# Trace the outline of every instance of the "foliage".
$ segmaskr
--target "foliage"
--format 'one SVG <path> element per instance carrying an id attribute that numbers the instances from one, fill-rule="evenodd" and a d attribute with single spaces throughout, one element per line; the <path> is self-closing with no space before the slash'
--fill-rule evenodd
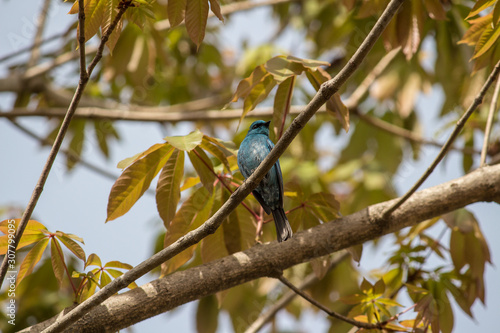
<path id="1" fill-rule="evenodd" d="M 217 0 L 180 0 L 158 1 L 134 0 L 108 41 L 108 51 L 81 101 L 84 106 L 118 109 L 130 106 L 140 111 L 160 112 L 165 105 L 183 115 L 210 110 L 242 107 L 241 115 L 227 121 L 221 109 L 221 118 L 209 123 L 202 116 L 190 134 L 164 137 L 164 141 L 117 163 L 122 172 L 110 190 L 106 219 L 119 227 L 120 217 L 129 212 L 157 178 L 155 196 L 157 210 L 164 229 L 159 244 L 165 248 L 212 217 L 243 182 L 236 163 L 237 148 L 246 132 L 247 120 L 259 106 L 272 105 L 272 140 L 279 140 L 293 117 L 291 106 L 305 104 L 350 59 L 389 1 L 318 1 L 288 2 L 272 6 L 273 20 L 279 25 L 278 38 L 285 31 L 300 32 L 308 44 L 300 58 L 270 44 L 246 49 L 238 63 L 222 45 L 218 26 L 207 25 L 210 10 L 221 22 L 229 22 Z M 466 1 L 414 0 L 405 2 L 359 70 L 342 90 L 326 101 L 326 111 L 312 118 L 280 160 L 285 180 L 285 210 L 294 231 L 305 230 L 396 196 L 394 186 L 407 161 L 419 161 L 425 140 L 406 140 L 402 132 L 420 136 L 422 122 L 416 108 L 419 95 L 440 87 L 444 93 L 439 118 L 453 124 L 474 96 L 489 70 L 500 58 L 500 1 L 478 0 L 471 9 Z M 486 302 L 485 267 L 492 263 L 488 244 L 474 215 L 464 208 L 426 221 L 388 237 L 392 250 L 379 270 L 364 273 L 347 258 L 335 263 L 336 254 L 288 269 L 284 275 L 297 284 L 313 274 L 318 280 L 309 290 L 314 298 L 331 309 L 360 322 L 385 325 L 385 329 L 404 332 L 417 331 L 452 332 L 456 316 L 449 302 L 455 302 L 470 318 L 475 301 Z M 80 303 L 133 267 L 117 260 L 103 264 L 97 254 L 85 255 L 82 238 L 61 231 L 51 232 L 41 223 L 31 219 L 18 247 L 24 255 L 17 281 L 21 289 L 40 276 L 56 281 L 61 291 L 59 307 L 47 302 L 36 307 L 26 290 L 21 294 L 39 322 L 55 314 L 72 299 Z M 161 265 L 161 276 L 218 259 L 254 246 L 256 239 L 263 242 L 275 240 L 272 217 L 265 214 L 251 194 L 227 217 L 217 231 Z M 216 332 L 220 313 L 228 313 L 236 333 L 244 330 L 286 291 L 274 281 L 262 279 L 199 299 L 196 317 L 198 332 Z M 75 119 L 69 130 L 67 169 L 77 167 L 89 141 L 95 140 L 103 156 L 109 158 L 114 142 L 122 137 L 113 121 L 100 119 Z M 85 0 L 85 41 L 104 35 L 118 12 L 119 0 Z M 485 107 L 472 118 L 460 135 L 464 173 L 478 166 L 474 152 L 477 134 L 482 134 L 486 117 Z M 13 107 L 49 108 L 64 105 L 47 90 L 19 93 Z M 385 69 L 372 78 L 366 93 L 348 107 L 343 103 L 362 85 L 378 62 L 390 51 L 399 52 Z M 0 221 L 0 254 L 6 254 L 9 247 L 9 228 L 17 229 L 18 219 Z M 295 300 L 284 309 L 298 320 L 309 304 Z M 332 317 L 330 331 L 347 332 L 353 327 Z M 54 139 L 61 122 L 54 120 L 46 139 Z M 350 248 L 351 256 L 359 263 L 364 246 Z M 62 51 L 75 50 L 75 38 L 63 42 Z M 158 29 L 157 22 L 169 22 L 169 30 Z M 78 14 L 78 1 L 74 2 L 68 13 Z M 402 294 L 410 298 L 412 304 L 401 303 Z M 263 235 L 255 235 L 259 224 L 263 224 Z M 47 287 L 47 293 L 57 290 L 54 283 Z M 433 232 L 441 227 L 443 232 L 436 238 Z M 191 103 L 210 100 L 201 107 Z M 429 264 L 430 256 L 440 264 Z M 428 58 L 434 50 L 437 59 Z"/>

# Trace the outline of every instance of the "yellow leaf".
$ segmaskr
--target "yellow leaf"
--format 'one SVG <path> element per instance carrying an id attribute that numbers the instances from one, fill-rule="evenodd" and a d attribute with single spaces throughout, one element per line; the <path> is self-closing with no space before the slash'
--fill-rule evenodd
<path id="1" fill-rule="evenodd" d="M 23 279 L 23 278 L 30 274 L 33 270 L 36 265 L 40 260 L 42 255 L 48 244 L 50 238 L 45 238 L 41 240 L 30 250 L 21 264 L 17 278 L 17 286 Z"/>
<path id="2" fill-rule="evenodd" d="M 184 152 L 176 149 L 168 159 L 160 174 L 157 186 L 156 195 L 156 201 L 157 209 L 165 225 L 168 225 L 175 215 L 175 214 L 180 197 L 180 186 L 184 172 Z"/>
<path id="3" fill-rule="evenodd" d="M 158 149 L 138 160 L 128 167 L 116 181 L 111 190 L 108 202 L 106 222 L 113 220 L 125 214 L 145 192 L 149 187 L 151 182 L 165 164 L 175 149 L 170 144 L 166 143 Z"/>
<path id="4" fill-rule="evenodd" d="M 63 282 L 64 272 L 64 259 L 62 250 L 60 246 L 60 245 L 55 237 L 54 236 L 51 240 L 51 259 L 53 271 L 56 278 L 59 284 L 59 286 L 62 286 Z"/>

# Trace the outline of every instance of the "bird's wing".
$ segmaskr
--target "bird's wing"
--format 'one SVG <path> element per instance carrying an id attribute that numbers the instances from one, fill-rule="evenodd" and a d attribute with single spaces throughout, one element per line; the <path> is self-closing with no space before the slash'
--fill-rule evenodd
<path id="1" fill-rule="evenodd" d="M 257 190 L 252 191 L 252 192 L 254 196 L 260 204 L 266 213 L 267 214 L 271 214 L 271 210 L 269 206 L 268 206 L 263 198 Z"/>
<path id="2" fill-rule="evenodd" d="M 283 179 L 279 161 L 279 159 L 275 162 L 274 168 L 276 173 L 276 177 L 278 181 L 279 185 L 279 196 L 280 206 L 283 207 L 283 200 L 284 192 L 283 183 Z M 274 145 L 272 141 L 269 139 L 267 139 L 267 145 L 269 149 L 269 152 L 273 149 Z"/>

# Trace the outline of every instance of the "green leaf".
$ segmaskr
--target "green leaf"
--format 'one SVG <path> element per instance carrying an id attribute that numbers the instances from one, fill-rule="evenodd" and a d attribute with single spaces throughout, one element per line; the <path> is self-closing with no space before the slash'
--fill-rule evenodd
<path id="1" fill-rule="evenodd" d="M 101 260 L 97 254 L 93 253 L 88 256 L 88 257 L 84 267 L 86 268 L 89 266 L 95 266 L 102 267 L 102 263 Z"/>
<path id="2" fill-rule="evenodd" d="M 107 263 L 102 267 L 106 268 L 110 267 L 124 269 L 129 270 L 133 268 L 133 266 L 129 264 L 118 261 L 111 261 Z"/>
<path id="3" fill-rule="evenodd" d="M 69 151 L 73 154 L 67 155 L 66 164 L 68 170 L 73 169 L 77 162 L 76 157 L 80 157 L 83 149 L 85 136 L 85 126 L 86 122 L 83 120 L 77 120 L 71 123 L 71 132 L 73 135 L 69 144 Z"/>
<path id="4" fill-rule="evenodd" d="M 214 138 L 204 135 L 201 143 L 200 147 L 209 152 L 218 159 L 219 159 L 226 169 L 227 173 L 231 173 L 231 168 L 228 159 L 228 157 L 233 155 L 233 153 L 227 149 L 224 145 Z"/>
<path id="5" fill-rule="evenodd" d="M 453 331 L 454 321 L 454 317 L 450 302 L 447 294 L 444 289 L 444 285 L 438 282 L 435 282 L 434 298 L 435 298 L 438 305 L 438 313 L 439 327 L 442 333 L 450 333 Z"/>
<path id="6" fill-rule="evenodd" d="M 353 305 L 361 303 L 365 301 L 366 299 L 366 295 L 360 294 L 356 294 L 352 295 L 349 295 L 341 297 L 340 300 L 341 301 L 346 304 Z"/>
<path id="7" fill-rule="evenodd" d="M 193 150 L 188 152 L 188 156 L 202 183 L 207 190 L 212 193 L 213 189 L 213 185 L 216 178 L 215 170 L 214 172 L 213 168 L 213 164 L 206 154 L 201 148 L 198 147 Z"/>
<path id="8" fill-rule="evenodd" d="M 466 19 L 470 19 L 469 18 L 477 15 L 484 10 L 489 7 L 493 5 L 498 0 L 477 0 L 477 1 L 472 9 L 466 18 Z"/>
<path id="9" fill-rule="evenodd" d="M 381 277 L 375 284 L 373 288 L 373 294 L 378 295 L 380 294 L 381 295 L 385 292 L 385 288 L 386 288 L 384 280 Z"/>
<path id="10" fill-rule="evenodd" d="M 242 231 L 240 226 L 243 221 L 240 221 L 239 215 L 237 209 L 234 209 L 229 215 L 222 223 L 221 227 L 223 232 L 223 242 L 228 254 L 232 254 L 238 252 L 242 250 Z M 230 195 L 228 191 L 221 187 L 221 197 L 220 203 L 221 205 L 228 200 Z M 215 210 L 215 204 L 214 207 Z"/>
<path id="11" fill-rule="evenodd" d="M 372 292 L 373 292 L 373 285 L 368 281 L 364 278 L 360 286 L 360 289 L 364 292 L 362 293 L 368 294 Z"/>
<path id="12" fill-rule="evenodd" d="M 475 46 L 478 42 L 481 36 L 488 25 L 491 25 L 492 21 L 492 14 L 489 14 L 470 21 L 471 25 L 462 38 L 457 44 L 466 44 L 471 46 Z"/>
<path id="13" fill-rule="evenodd" d="M 227 256 L 228 252 L 226 248 L 224 238 L 224 234 L 222 228 L 219 228 L 216 232 L 206 237 L 201 241 L 200 250 L 201 257 L 204 264 L 217 259 Z"/>
<path id="14" fill-rule="evenodd" d="M 138 160 L 161 148 L 163 148 L 165 144 L 163 143 L 161 144 L 155 144 L 149 148 L 145 151 L 134 155 L 134 156 L 124 159 L 117 164 L 117 168 L 124 169 L 126 168 Z"/>
<path id="15" fill-rule="evenodd" d="M 293 76 L 288 78 L 279 85 L 275 97 L 273 109 L 273 125 L 275 134 L 277 139 L 281 138 L 284 130 L 284 125 L 291 106 L 293 92 L 295 81 L 295 76 Z"/>
<path id="16" fill-rule="evenodd" d="M 104 10 L 104 16 L 103 20 L 101 24 L 101 30 L 103 35 L 107 34 L 109 28 L 117 15 L 119 2 L 122 0 L 106 0 L 106 4 Z M 115 46 L 121 33 L 123 26 L 123 17 L 118 23 L 115 28 L 112 32 L 106 44 L 111 53 L 112 53 Z"/>
<path id="17" fill-rule="evenodd" d="M 34 234 L 38 234 L 42 233 L 43 235 L 43 231 L 47 231 L 47 228 L 41 223 L 35 220 L 29 220 L 27 224 L 23 233 L 23 235 Z M 0 231 L 5 234 L 9 234 L 9 229 L 12 229 L 8 226 L 14 224 L 14 230 L 17 232 L 19 224 L 21 220 L 22 219 L 7 219 L 0 222 Z M 13 223 L 11 222 L 14 221 Z"/>
<path id="18" fill-rule="evenodd" d="M 348 132 L 350 126 L 349 121 L 349 111 L 346 106 L 342 102 L 339 94 L 335 93 L 326 103 L 326 108 L 329 113 L 339 120 L 346 133 Z M 316 69 L 318 70 L 310 70 L 306 71 L 306 75 L 308 79 L 314 88 L 318 91 L 320 88 L 321 84 L 331 79 L 331 76 L 325 71 L 321 68 Z"/>
<path id="19" fill-rule="evenodd" d="M 123 272 L 115 269 L 106 269 L 107 274 L 108 273 L 115 279 L 123 275 Z M 138 287 L 138 285 L 134 282 L 133 282 L 127 286 L 129 289 L 133 289 Z"/>
<path id="20" fill-rule="evenodd" d="M 203 186 L 194 192 L 183 204 L 176 214 L 173 220 L 166 226 L 167 230 L 165 235 L 164 244 L 164 248 L 170 245 L 190 231 L 195 229 L 205 222 L 210 214 L 214 199 L 214 196 L 209 194 Z M 193 253 L 196 246 L 196 244 L 180 253 L 162 265 L 162 275 L 171 273 L 191 259 Z"/>
<path id="21" fill-rule="evenodd" d="M 59 286 L 62 286 L 63 282 L 64 272 L 64 259 L 61 247 L 56 238 L 52 236 L 51 241 L 51 259 L 53 271 L 56 278 L 59 284 Z"/>
<path id="22" fill-rule="evenodd" d="M 17 285 L 19 285 L 22 280 L 27 276 L 32 273 L 35 266 L 40 260 L 43 253 L 47 246 L 48 246 L 49 238 L 45 238 L 41 240 L 28 252 L 21 265 L 19 271 L 17 278 Z"/>
<path id="23" fill-rule="evenodd" d="M 485 53 L 493 47 L 500 36 L 500 25 L 493 26 L 492 24 L 488 24 L 484 30 L 477 44 L 476 45 L 472 59 L 476 59 Z"/>
<path id="24" fill-rule="evenodd" d="M 243 111 L 242 115 L 240 119 L 240 124 L 248 112 L 252 110 L 261 102 L 267 97 L 276 84 L 276 81 L 274 80 L 272 75 L 268 74 L 263 77 L 263 78 L 258 84 L 253 87 L 249 94 L 244 101 Z"/>
<path id="25" fill-rule="evenodd" d="M 239 83 L 237 88 L 230 102 L 235 102 L 241 98 L 245 99 L 249 95 L 253 88 L 263 80 L 268 74 L 266 70 L 263 65 L 261 65 L 256 67 L 248 78 L 244 79 Z M 223 108 L 225 108 L 229 105 L 227 105 Z"/>
<path id="26" fill-rule="evenodd" d="M 37 234 L 31 234 L 25 235 L 24 233 L 17 247 L 18 250 L 26 246 L 30 245 L 39 241 L 42 239 L 47 237 L 47 236 L 41 233 Z M 8 249 L 9 241 L 10 237 L 9 239 L 8 235 L 5 235 L 0 237 L 0 255 L 3 255 L 7 253 Z"/>
<path id="27" fill-rule="evenodd" d="M 213 294 L 202 298 L 199 300 L 198 305 L 196 316 L 196 325 L 198 333 L 214 333 L 217 331 L 219 312 L 218 303 L 216 298 Z"/>
<path id="28" fill-rule="evenodd" d="M 495 26 L 498 25 L 498 24 L 500 20 L 500 1 L 497 1 L 496 3 L 492 15 L 493 13 L 492 21 Z"/>
<path id="29" fill-rule="evenodd" d="M 176 148 L 183 151 L 188 151 L 188 152 L 192 150 L 196 147 L 201 144 L 204 135 L 198 129 L 184 136 L 168 136 L 163 139 Z"/>
<path id="30" fill-rule="evenodd" d="M 186 0 L 169 0 L 167 4 L 167 9 L 168 17 L 170 24 L 172 28 L 178 26 L 184 20 L 185 16 L 186 4 Z"/>
<path id="31" fill-rule="evenodd" d="M 165 225 L 168 225 L 175 215 L 178 203 L 180 199 L 180 186 L 184 173 L 184 152 L 176 149 L 175 150 L 167 161 L 160 174 L 157 186 L 156 195 L 156 199 L 157 209 Z"/>
<path id="32" fill-rule="evenodd" d="M 317 278 L 317 279 L 321 280 L 326 274 L 329 270 L 330 264 L 330 256 L 323 256 L 325 257 L 316 258 L 310 261 L 311 266 L 314 273 Z"/>
<path id="33" fill-rule="evenodd" d="M 106 222 L 113 220 L 125 214 L 145 192 L 149 187 L 151 182 L 165 164 L 175 149 L 170 144 L 166 143 L 159 148 L 141 159 L 136 161 L 125 170 L 112 187 L 108 202 Z"/>
<path id="34" fill-rule="evenodd" d="M 111 282 L 111 278 L 109 274 L 104 271 L 101 274 L 100 282 L 99 286 L 101 289 L 103 288 Z"/>
<path id="35" fill-rule="evenodd" d="M 471 307 L 473 303 L 469 302 L 465 296 L 463 291 L 458 288 L 446 275 L 453 274 L 451 273 L 446 273 L 442 275 L 440 280 L 443 285 L 451 294 L 455 300 L 456 302 L 464 312 L 472 318 L 473 318 L 473 315 L 471 311 Z"/>
<path id="36" fill-rule="evenodd" d="M 394 300 L 389 298 L 378 298 L 376 301 L 379 303 L 384 304 L 391 307 L 402 307 L 404 306 Z"/>
<path id="37" fill-rule="evenodd" d="M 85 262 L 85 257 L 86 259 L 85 253 L 81 246 L 71 239 L 67 235 L 62 232 L 58 231 L 56 234 L 58 239 L 72 252 L 75 256 Z"/>
<path id="38" fill-rule="evenodd" d="M 96 35 L 103 21 L 105 12 L 105 4 L 108 2 L 104 0 L 84 0 L 85 25 L 85 41 L 87 41 L 95 35 Z M 69 12 L 69 14 L 78 14 L 79 10 L 79 1 L 75 1 L 72 7 Z M 78 29 L 79 32 L 79 26 Z"/>
<path id="39" fill-rule="evenodd" d="M 290 61 L 286 56 L 276 56 L 266 62 L 265 67 L 267 71 L 271 74 L 275 81 L 279 84 L 289 78 L 303 73 L 306 69 L 302 64 L 294 61 Z"/>
<path id="40" fill-rule="evenodd" d="M 310 196 L 307 201 L 307 207 L 311 209 L 314 214 L 325 223 L 333 220 L 339 217 L 339 213 L 340 205 L 333 194 L 322 192 L 318 192 L 320 193 L 315 193 Z"/>
<path id="41" fill-rule="evenodd" d="M 185 23 L 188 34 L 190 38 L 197 46 L 199 48 L 204 38 L 209 8 L 208 1 L 206 0 L 188 0 L 187 3 L 185 17 Z"/>
<path id="42" fill-rule="evenodd" d="M 88 278 L 83 287 L 79 297 L 79 301 L 82 302 L 87 299 L 94 294 L 97 286 L 97 282 L 100 278 L 102 272 L 96 269 L 87 274 Z M 95 270 L 95 275 L 91 272 L 94 272 Z"/>
<path id="43" fill-rule="evenodd" d="M 291 77 L 302 74 L 306 70 L 312 71 L 316 71 L 320 66 L 327 66 L 331 65 L 327 62 L 320 61 L 307 59 L 303 59 L 291 56 L 282 56 L 277 56 L 271 59 L 266 62 L 265 67 L 270 74 L 272 74 L 276 82 L 279 84 Z"/>

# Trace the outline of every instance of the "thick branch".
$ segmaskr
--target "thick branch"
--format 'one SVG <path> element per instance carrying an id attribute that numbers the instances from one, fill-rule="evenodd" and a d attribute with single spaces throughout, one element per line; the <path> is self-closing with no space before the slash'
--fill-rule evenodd
<path id="1" fill-rule="evenodd" d="M 381 219 L 382 214 L 396 199 L 374 205 L 353 214 L 295 234 L 293 238 L 283 243 L 274 242 L 254 247 L 191 269 L 176 272 L 163 278 L 155 280 L 140 287 L 112 297 L 97 306 L 71 327 L 67 332 L 111 332 L 119 330 L 172 309 L 186 303 L 258 278 L 275 276 L 277 270 L 283 270 L 303 262 L 363 243 L 476 202 L 489 201 L 500 198 L 500 164 L 478 169 L 462 177 L 434 187 L 417 192 L 386 220 Z M 40 332 L 42 328 L 55 321 L 55 317 L 25 330 L 22 332 Z"/>
<path id="2" fill-rule="evenodd" d="M 166 248 L 155 254 L 147 261 L 143 262 L 113 281 L 56 322 L 46 330 L 46 333 L 53 332 L 58 332 L 67 327 L 83 316 L 91 309 L 99 304 L 140 277 L 187 248 L 198 243 L 205 237 L 215 232 L 222 222 L 244 199 L 258 184 L 309 120 L 326 101 L 340 88 L 359 66 L 373 46 L 401 5 L 405 0 L 392 0 L 354 55 L 336 77 L 324 83 L 304 111 L 298 115 L 270 153 L 252 175 L 237 189 L 217 212 L 200 227 L 188 233 Z"/>

